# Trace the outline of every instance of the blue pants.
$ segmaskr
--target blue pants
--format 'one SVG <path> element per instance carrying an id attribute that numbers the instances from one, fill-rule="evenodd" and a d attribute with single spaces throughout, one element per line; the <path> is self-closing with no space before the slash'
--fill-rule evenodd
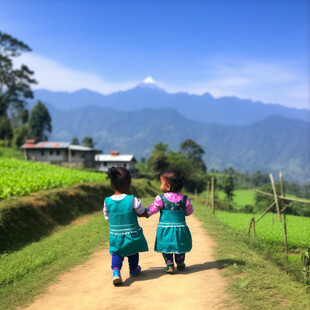
<path id="1" fill-rule="evenodd" d="M 165 260 L 166 265 L 174 265 L 173 254 L 171 253 L 162 253 L 163 256 Z M 177 265 L 183 264 L 185 259 L 185 253 L 181 253 L 179 254 L 175 253 L 175 260 Z"/>
<path id="2" fill-rule="evenodd" d="M 128 256 L 128 260 L 130 271 L 135 271 L 138 265 L 139 261 L 139 253 L 138 253 Z M 124 258 L 116 254 L 112 254 L 112 263 L 111 268 L 113 269 L 117 269 L 121 270 Z"/>

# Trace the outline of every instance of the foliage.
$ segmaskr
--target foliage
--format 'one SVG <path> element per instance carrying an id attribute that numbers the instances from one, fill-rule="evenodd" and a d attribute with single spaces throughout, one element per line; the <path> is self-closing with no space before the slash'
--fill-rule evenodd
<path id="1" fill-rule="evenodd" d="M 13 129 L 13 135 L 12 146 L 16 148 L 18 148 L 22 146 L 25 142 L 28 134 L 28 127 L 25 125 L 21 125 L 16 127 Z"/>
<path id="2" fill-rule="evenodd" d="M 23 158 L 23 153 L 18 149 L 4 147 L 0 146 L 0 158 L 3 157 L 9 158 L 13 158 L 22 160 L 24 157 Z M 1 167 L 0 169 L 1 171 Z"/>
<path id="3" fill-rule="evenodd" d="M 46 141 L 48 137 L 47 136 L 47 132 L 51 133 L 52 129 L 51 120 L 50 114 L 49 114 L 48 110 L 42 102 L 38 101 L 31 111 L 29 118 L 28 124 L 29 128 L 29 137 L 36 140 L 37 141 Z"/>
<path id="4" fill-rule="evenodd" d="M 301 259 L 303 266 L 303 270 L 302 270 L 304 274 L 304 278 L 305 284 L 310 286 L 310 248 L 309 248 L 303 253 L 302 254 Z"/>
<path id="5" fill-rule="evenodd" d="M 71 141 L 71 144 L 74 145 L 79 145 L 79 141 L 78 138 L 74 137 L 73 137 Z"/>
<path id="6" fill-rule="evenodd" d="M 83 146 L 91 148 L 94 148 L 95 144 L 92 137 L 88 136 L 87 136 L 83 138 L 82 143 Z"/>
<path id="7" fill-rule="evenodd" d="M 191 139 L 186 140 L 180 144 L 180 153 L 184 155 L 187 159 L 188 158 L 191 163 L 195 169 L 200 170 L 205 173 L 207 172 L 206 166 L 202 158 L 203 154 L 205 154 L 205 152 L 201 146 Z"/>
<path id="8" fill-rule="evenodd" d="M 139 177 L 144 178 L 150 179 L 152 178 L 150 173 L 148 164 L 145 160 L 145 159 L 138 162 L 135 165 L 135 169 L 137 169 L 139 176 Z"/>
<path id="9" fill-rule="evenodd" d="M 160 142 L 155 145 L 151 155 L 147 161 L 147 165 L 142 163 L 138 164 L 137 169 L 142 172 L 144 176 L 147 176 L 147 167 L 151 177 L 158 180 L 162 172 L 168 167 L 180 170 L 184 172 L 187 176 L 187 180 L 184 187 L 186 191 L 193 192 L 201 192 L 205 189 L 207 176 L 201 169 L 197 169 L 193 161 L 180 152 L 174 152 L 169 149 L 168 145 Z M 193 142 L 195 141 L 189 140 Z"/>
<path id="10" fill-rule="evenodd" d="M 151 175 L 154 179 L 159 179 L 160 176 L 164 169 L 168 168 L 169 164 L 167 157 L 168 152 L 169 150 L 168 145 L 160 142 L 156 144 L 155 143 L 152 153 L 149 158 L 147 163 L 148 163 L 149 168 Z"/>
<path id="11" fill-rule="evenodd" d="M 224 185 L 224 188 L 223 188 L 226 195 L 226 198 L 229 204 L 233 199 L 234 193 L 234 181 L 232 176 L 231 174 L 227 176 L 226 177 Z"/>
<path id="12" fill-rule="evenodd" d="M 14 68 L 14 58 L 20 56 L 22 52 L 27 52 L 31 51 L 30 47 L 21 41 L 5 33 L 0 32 L 0 139 L 7 140 L 11 140 L 12 136 L 12 127 L 25 123 L 26 119 L 26 112 L 24 112 L 27 103 L 27 99 L 33 98 L 33 94 L 31 89 L 31 85 L 36 83 L 36 80 L 32 78 L 33 72 L 25 65 L 23 65 L 19 68 Z"/>
<path id="13" fill-rule="evenodd" d="M 65 186 L 78 183 L 92 181 L 106 182 L 105 174 L 87 172 L 45 164 L 29 162 L 19 160 L 4 158 L 0 158 L 0 173 L 1 177 L 0 182 L 0 199 L 7 199 L 14 196 L 18 196 L 27 195 L 36 191 L 46 189 Z"/>

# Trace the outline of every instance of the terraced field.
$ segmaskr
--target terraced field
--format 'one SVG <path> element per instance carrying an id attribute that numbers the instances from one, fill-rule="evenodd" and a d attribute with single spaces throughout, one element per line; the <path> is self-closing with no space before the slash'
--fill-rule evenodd
<path id="1" fill-rule="evenodd" d="M 8 158 L 0 158 L 0 199 L 8 199 L 14 196 L 21 196 L 30 194 L 39 190 L 43 190 L 52 188 L 61 187 L 84 182 L 89 182 L 93 181 L 106 182 L 106 178 L 105 174 L 72 169 L 55 166 L 46 164 L 29 162 L 26 161 Z"/>

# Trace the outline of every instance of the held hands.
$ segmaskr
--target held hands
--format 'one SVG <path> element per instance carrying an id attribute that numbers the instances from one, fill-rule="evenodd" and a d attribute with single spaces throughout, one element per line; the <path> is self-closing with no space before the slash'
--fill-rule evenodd
<path id="1" fill-rule="evenodd" d="M 145 209 L 144 213 L 140 214 L 138 214 L 138 217 L 144 217 L 148 218 L 149 216 L 147 212 L 147 209 Z"/>

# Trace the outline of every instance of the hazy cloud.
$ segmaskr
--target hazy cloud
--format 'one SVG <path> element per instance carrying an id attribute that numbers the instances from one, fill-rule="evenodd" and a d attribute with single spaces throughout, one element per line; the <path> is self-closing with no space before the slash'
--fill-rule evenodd
<path id="1" fill-rule="evenodd" d="M 23 54 L 22 56 L 16 59 L 15 63 L 18 65 L 22 63 L 26 64 L 31 70 L 35 71 L 35 77 L 39 83 L 33 88 L 42 88 L 54 91 L 75 91 L 84 88 L 106 94 L 121 90 L 125 90 L 133 87 L 137 85 L 138 81 L 130 81 L 115 83 L 108 82 L 101 77 L 95 74 L 68 68 L 54 60 L 36 55 L 37 54 Z"/>
<path id="2" fill-rule="evenodd" d="M 203 62 L 202 67 L 205 77 L 202 82 L 190 83 L 182 86 L 176 85 L 163 84 L 162 86 L 171 92 L 180 91 L 185 91 L 195 94 L 202 94 L 209 91 L 214 97 L 229 96 L 234 96 L 262 101 L 266 103 L 277 103 L 288 106 L 298 108 L 310 108 L 310 83 L 308 70 L 299 67 L 298 63 L 257 61 L 223 57 L 215 57 L 207 59 Z"/>
<path id="3" fill-rule="evenodd" d="M 149 76 L 145 81 L 155 83 L 169 92 L 176 92 L 181 91 L 193 94 L 202 94 L 209 91 L 214 97 L 230 96 L 236 96 L 240 98 L 246 98 L 254 100 L 258 100 L 267 103 L 277 103 L 288 106 L 298 108 L 310 108 L 309 104 L 310 86 L 309 76 L 304 68 L 299 68 L 297 63 L 281 62 L 255 61 L 251 60 L 225 57 L 213 57 L 203 61 L 201 68 L 204 73 L 204 78 L 197 82 L 185 82 L 176 84 L 171 81 L 160 80 L 155 82 Z M 57 61 L 34 54 L 24 54 L 16 60 L 16 64 L 26 63 L 35 73 L 35 78 L 40 82 L 34 88 L 43 88 L 55 91 L 75 91 L 79 89 L 85 88 L 105 94 L 107 94 L 117 91 L 130 89 L 142 81 L 135 80 L 115 83 L 109 82 L 98 75 L 91 73 L 68 68 Z"/>

